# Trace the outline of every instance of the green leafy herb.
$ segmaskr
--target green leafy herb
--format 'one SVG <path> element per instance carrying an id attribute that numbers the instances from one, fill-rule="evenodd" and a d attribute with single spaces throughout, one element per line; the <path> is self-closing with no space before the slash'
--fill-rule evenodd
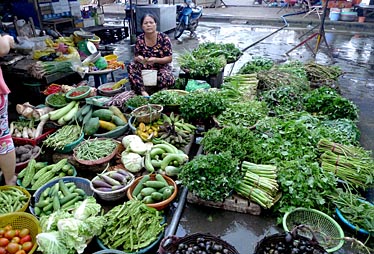
<path id="1" fill-rule="evenodd" d="M 326 87 L 322 87 L 312 91 L 311 93 L 305 95 L 304 99 L 305 103 L 304 104 L 306 111 L 316 114 L 321 115 L 326 115 L 329 119 L 333 119 L 346 118 L 352 120 L 358 120 L 358 108 L 354 103 L 338 94 L 336 90 Z"/>
<path id="2" fill-rule="evenodd" d="M 220 129 L 213 128 L 206 132 L 201 142 L 203 146 L 205 152 L 210 153 L 219 153 L 227 151 L 231 152 L 232 156 L 240 161 L 246 160 L 250 155 L 253 149 L 254 137 L 253 132 L 247 128 L 239 126 L 230 126 Z"/>
<path id="3" fill-rule="evenodd" d="M 220 154 L 210 154 L 197 156 L 192 160 L 181 167 L 181 173 L 177 176 L 188 189 L 197 196 L 205 200 L 216 201 L 223 201 L 230 193 L 239 182 L 240 177 L 238 165 L 238 161 L 232 157 L 228 151 Z"/>
<path id="4" fill-rule="evenodd" d="M 269 70 L 273 67 L 273 63 L 274 64 L 272 60 L 261 56 L 254 56 L 252 60 L 246 63 L 239 69 L 239 73 L 242 74 L 247 74 L 256 73 L 263 70 Z"/>
<path id="5" fill-rule="evenodd" d="M 141 106 L 146 105 L 148 104 L 148 100 L 144 97 L 140 95 L 136 95 L 138 96 L 135 96 L 127 100 L 126 105 L 129 107 L 136 108 Z"/>
<path id="6" fill-rule="evenodd" d="M 186 95 L 181 99 L 180 111 L 183 118 L 188 121 L 195 120 L 206 120 L 215 115 L 219 115 L 226 107 L 224 100 L 223 100 L 221 92 L 213 89 L 213 90 L 204 91 L 200 90 L 193 91 Z"/>

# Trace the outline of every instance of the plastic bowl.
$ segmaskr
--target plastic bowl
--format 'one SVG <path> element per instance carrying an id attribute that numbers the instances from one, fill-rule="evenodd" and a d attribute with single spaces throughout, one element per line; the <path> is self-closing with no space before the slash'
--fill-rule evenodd
<path id="1" fill-rule="evenodd" d="M 46 97 L 45 102 L 48 105 L 54 108 L 61 108 L 67 105 L 68 104 L 68 100 L 67 102 L 65 95 L 58 93 L 53 93 L 55 94 L 51 94 Z M 61 97 L 61 102 L 62 103 L 58 104 L 51 102 L 51 101 L 53 97 L 58 97 L 56 96 Z"/>
<path id="2" fill-rule="evenodd" d="M 99 86 L 98 89 L 99 93 L 103 95 L 111 96 L 120 92 L 125 88 L 125 84 L 123 84 L 120 88 L 112 90 L 113 89 L 109 89 L 117 82 L 108 82 L 110 83 L 106 83 Z"/>
<path id="3" fill-rule="evenodd" d="M 104 56 L 105 60 L 109 63 L 107 64 L 110 64 L 117 61 L 118 60 L 118 56 L 113 54 L 108 55 Z"/>
<path id="4" fill-rule="evenodd" d="M 63 153 L 69 153 L 78 145 L 83 141 L 84 137 L 84 133 L 82 132 L 80 137 L 75 141 L 69 144 L 65 145 L 63 149 L 56 149 L 56 152 Z"/>
<path id="5" fill-rule="evenodd" d="M 174 199 L 176 196 L 178 191 L 177 186 L 174 180 L 169 177 L 165 175 L 163 175 L 163 176 L 168 183 L 169 185 L 174 187 L 174 191 L 171 196 L 167 199 L 157 203 L 150 204 L 146 204 L 147 206 L 152 207 L 158 210 L 162 210 L 166 208 Z M 137 178 L 136 178 L 133 184 L 128 188 L 127 192 L 127 196 L 130 200 L 133 199 L 132 193 L 135 188 L 138 185 L 139 181 L 145 176 L 141 176 Z M 155 174 L 150 175 L 150 177 L 151 180 L 155 180 Z"/>
<path id="6" fill-rule="evenodd" d="M 97 52 L 93 54 L 92 54 L 85 59 L 82 63 L 84 65 L 89 65 L 91 63 L 95 63 L 101 56 L 101 54 L 99 50 L 98 52 Z"/>
<path id="7" fill-rule="evenodd" d="M 82 86 L 75 88 L 66 93 L 65 97 L 71 100 L 79 100 L 85 98 L 89 95 L 91 91 L 91 87 L 87 86 Z M 79 93 L 79 95 L 73 96 L 73 92 L 74 93 L 77 92 Z"/>

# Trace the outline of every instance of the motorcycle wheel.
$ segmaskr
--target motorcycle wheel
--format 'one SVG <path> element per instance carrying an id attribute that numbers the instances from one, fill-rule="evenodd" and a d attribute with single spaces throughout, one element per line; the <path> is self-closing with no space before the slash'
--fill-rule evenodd
<path id="1" fill-rule="evenodd" d="M 176 28 L 175 27 L 174 38 L 177 39 L 183 34 L 183 33 L 186 28 L 185 29 L 185 24 L 183 22 L 179 22 Z"/>

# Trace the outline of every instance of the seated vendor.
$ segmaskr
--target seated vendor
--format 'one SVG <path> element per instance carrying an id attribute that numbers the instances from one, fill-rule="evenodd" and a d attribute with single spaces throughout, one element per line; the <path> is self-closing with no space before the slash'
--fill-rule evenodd
<path id="1" fill-rule="evenodd" d="M 170 64 L 172 61 L 172 48 L 170 38 L 164 33 L 156 31 L 157 22 L 155 17 L 150 14 L 146 14 L 141 19 L 142 28 L 144 32 L 137 37 L 135 47 L 134 61 L 127 66 L 128 75 L 132 90 L 134 90 L 137 94 L 145 96 L 149 95 L 144 86 L 142 75 L 142 70 L 148 69 L 149 70 L 157 70 L 157 90 L 161 90 L 173 85 L 175 81 L 172 72 L 172 68 Z"/>

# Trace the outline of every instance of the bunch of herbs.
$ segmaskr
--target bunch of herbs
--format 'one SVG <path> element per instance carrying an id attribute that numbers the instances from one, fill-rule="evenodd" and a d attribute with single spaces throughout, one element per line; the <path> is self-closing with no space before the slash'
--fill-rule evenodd
<path id="1" fill-rule="evenodd" d="M 274 115 L 281 115 L 289 113 L 295 111 L 303 111 L 303 102 L 302 97 L 303 99 L 302 93 L 299 92 L 298 89 L 293 86 L 282 86 L 263 92 L 260 96 L 260 100 L 265 102 L 268 107 Z"/>
<path id="2" fill-rule="evenodd" d="M 273 67 L 274 63 L 271 59 L 260 56 L 254 56 L 253 59 L 246 63 L 239 69 L 238 73 L 241 74 L 250 74 L 265 70 L 269 70 Z"/>
<path id="3" fill-rule="evenodd" d="M 329 119 L 333 119 L 346 118 L 352 120 L 358 120 L 358 109 L 356 105 L 351 101 L 343 97 L 335 90 L 328 87 L 322 87 L 314 90 L 310 93 L 304 95 L 304 104 L 305 110 L 314 114 L 321 115 L 326 115 Z"/>
<path id="4" fill-rule="evenodd" d="M 149 102 L 153 104 L 159 104 L 164 106 L 167 105 L 179 105 L 182 97 L 184 94 L 183 95 L 178 92 L 179 91 L 167 90 L 162 90 L 155 93 L 150 96 Z"/>
<path id="5" fill-rule="evenodd" d="M 218 115 L 217 119 L 220 125 L 224 126 L 233 125 L 247 127 L 253 126 L 259 119 L 261 119 L 267 115 L 269 110 L 264 102 L 254 101 L 248 101 L 246 102 L 241 102 L 233 103 L 229 104 L 225 110 L 219 115 Z"/>
<path id="6" fill-rule="evenodd" d="M 216 57 L 222 55 L 226 58 L 227 62 L 233 62 L 237 60 L 242 54 L 242 53 L 239 48 L 236 47 L 234 43 L 219 43 L 209 42 L 206 42 L 199 44 L 199 46 L 192 51 L 192 53 L 195 57 L 199 57 L 203 56 L 208 57 Z"/>
<path id="7" fill-rule="evenodd" d="M 224 111 L 226 107 L 226 104 L 220 91 L 215 89 L 211 89 L 206 91 L 204 90 L 197 90 L 189 93 L 181 98 L 180 109 L 181 114 L 184 119 L 188 121 L 201 120 L 205 120 L 210 119 L 213 115 L 218 115 Z"/>
<path id="8" fill-rule="evenodd" d="M 225 198 L 228 197 L 234 188 L 239 183 L 240 177 L 238 164 L 238 160 L 232 157 L 228 151 L 223 153 L 215 154 L 199 155 L 181 167 L 181 171 L 178 177 L 182 182 L 182 184 L 188 188 L 188 190 L 200 198 L 206 200 L 215 202 L 224 201 Z"/>
<path id="9" fill-rule="evenodd" d="M 181 69 L 188 73 L 191 78 L 202 77 L 208 77 L 211 75 L 215 75 L 221 72 L 226 65 L 226 61 L 225 56 L 221 55 L 216 57 L 207 57 L 204 55 L 194 56 L 191 52 L 187 52 L 179 56 L 178 61 L 180 65 Z"/>
<path id="10" fill-rule="evenodd" d="M 250 156 L 252 149 L 253 151 L 254 136 L 251 130 L 247 128 L 240 126 L 229 126 L 221 129 L 213 128 L 206 132 L 201 142 L 205 152 L 209 154 L 220 153 L 224 152 L 229 151 L 233 157 L 238 159 L 240 161 L 247 160 Z"/>
<path id="11" fill-rule="evenodd" d="M 278 181 L 282 195 L 279 201 L 274 205 L 273 210 L 279 214 L 278 221 L 280 224 L 283 217 L 283 214 L 292 210 L 298 207 L 313 208 L 331 215 L 332 208 L 329 196 L 334 195 L 336 191 L 337 180 L 333 173 L 325 171 L 319 166 L 318 162 L 313 162 L 301 159 L 303 160 L 281 161 L 278 165 Z"/>

